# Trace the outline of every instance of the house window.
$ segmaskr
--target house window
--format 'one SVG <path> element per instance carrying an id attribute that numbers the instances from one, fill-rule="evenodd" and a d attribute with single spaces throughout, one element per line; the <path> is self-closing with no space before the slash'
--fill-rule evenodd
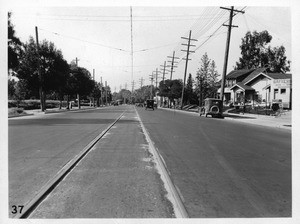
<path id="1" fill-rule="evenodd" d="M 278 92 L 279 94 L 278 89 L 274 89 L 274 99 L 279 99 L 277 98 L 278 96 Z"/>
<path id="2" fill-rule="evenodd" d="M 286 89 L 281 89 L 280 93 L 282 94 L 286 94 Z"/>

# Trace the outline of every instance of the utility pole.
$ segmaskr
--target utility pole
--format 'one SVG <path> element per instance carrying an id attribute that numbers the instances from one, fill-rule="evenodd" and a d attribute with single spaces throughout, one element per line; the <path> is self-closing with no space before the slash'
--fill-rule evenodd
<path id="1" fill-rule="evenodd" d="M 160 65 L 164 68 L 162 69 L 160 70 L 163 70 L 163 83 L 164 83 L 166 71 L 166 62 L 165 60 L 164 65 Z"/>
<path id="2" fill-rule="evenodd" d="M 132 85 L 131 98 L 131 103 L 133 103 L 133 97 L 134 99 L 133 95 L 135 86 L 135 81 L 133 80 L 131 84 Z"/>
<path id="3" fill-rule="evenodd" d="M 38 34 L 38 28 L 36 25 L 35 29 L 36 37 L 37 48 L 38 60 L 38 73 L 40 85 L 39 84 L 39 89 L 40 101 L 41 111 L 45 112 L 44 111 L 46 110 L 45 105 L 45 99 L 44 90 L 43 85 L 44 87 L 44 81 L 41 73 L 40 62 L 39 47 L 40 49 L 39 45 Z"/>
<path id="4" fill-rule="evenodd" d="M 79 110 L 81 108 L 80 101 L 80 97 L 79 93 L 77 93 L 78 107 Z M 78 68 L 78 62 L 79 60 L 76 56 L 75 60 L 76 68 Z"/>
<path id="5" fill-rule="evenodd" d="M 103 91 L 102 87 L 103 89 L 102 77 L 100 77 L 100 81 L 101 79 L 100 83 L 101 89 L 100 88 L 101 96 L 101 106 L 103 106 Z"/>
<path id="6" fill-rule="evenodd" d="M 106 99 L 105 104 L 107 107 L 107 81 L 105 81 L 105 91 Z"/>
<path id="7" fill-rule="evenodd" d="M 166 68 L 166 62 L 165 60 L 163 67 L 164 68 L 160 70 L 163 70 L 163 81 L 162 79 L 163 83 L 164 84 L 165 84 L 165 80 Z M 164 97 L 161 96 L 160 99 L 160 106 L 162 107 Z"/>
<path id="8" fill-rule="evenodd" d="M 155 97 L 156 99 L 155 100 L 158 105 L 158 100 L 157 97 L 158 99 L 157 94 L 158 78 L 158 68 L 156 68 L 156 79 L 155 84 L 156 82 L 155 93 Z"/>
<path id="9" fill-rule="evenodd" d="M 134 80 L 131 82 L 132 88 L 132 93 L 133 93 L 135 85 L 135 81 Z"/>
<path id="10" fill-rule="evenodd" d="M 131 81 L 133 81 L 133 32 L 132 17 L 132 7 L 130 7 L 130 11 L 131 27 Z"/>
<path id="11" fill-rule="evenodd" d="M 173 56 L 167 56 L 168 58 L 172 58 L 172 61 L 167 61 L 170 62 L 171 62 L 171 71 L 169 72 L 171 72 L 170 76 L 170 80 L 172 80 L 172 75 L 174 71 L 174 67 L 178 67 L 173 64 L 178 62 L 175 62 L 175 59 L 179 59 L 179 57 L 175 57 L 175 51 L 173 51 Z"/>
<path id="12" fill-rule="evenodd" d="M 150 74 L 151 88 L 150 92 L 151 96 L 150 99 L 153 99 L 153 97 L 152 93 L 153 89 L 152 90 L 153 86 L 153 81 L 154 77 L 153 76 L 153 71 L 151 76 Z"/>
<path id="13" fill-rule="evenodd" d="M 93 80 L 95 84 L 95 69 L 93 69 Z M 93 107 L 95 107 L 95 99 L 93 94 Z"/>
<path id="14" fill-rule="evenodd" d="M 142 88 L 144 80 L 143 76 L 139 81 L 140 81 L 140 88 Z"/>
<path id="15" fill-rule="evenodd" d="M 185 57 L 186 62 L 184 76 L 182 92 L 181 101 L 181 110 L 183 107 L 183 102 L 184 92 L 186 76 L 188 63 L 188 60 L 192 60 L 188 58 L 189 54 L 191 53 L 195 53 L 195 51 L 190 51 L 190 46 L 197 46 L 195 45 L 191 45 L 190 42 L 193 41 L 198 41 L 195 39 L 191 39 L 191 29 L 189 33 L 189 38 L 184 37 L 180 37 L 183 39 L 187 39 L 188 40 L 188 44 L 181 44 L 187 46 L 187 50 L 180 50 L 183 51 L 187 52 L 186 59 Z"/>
<path id="16" fill-rule="evenodd" d="M 229 25 L 222 24 L 225 26 L 228 26 L 227 38 L 226 43 L 225 55 L 224 59 L 224 63 L 222 76 L 221 89 L 220 97 L 222 105 L 223 105 L 224 95 L 224 91 L 226 78 L 227 68 L 229 52 L 230 41 L 231 33 L 231 27 L 238 27 L 232 25 L 233 12 L 237 12 L 244 13 L 244 11 L 236 10 L 235 10 L 233 6 L 230 8 L 219 7 L 222 9 L 229 10 L 230 10 L 229 21 Z"/>
<path id="17" fill-rule="evenodd" d="M 155 78 L 156 82 L 155 80 L 156 85 L 155 90 L 156 92 L 158 81 L 158 68 L 156 68 L 156 72 L 155 70 L 156 73 Z"/>

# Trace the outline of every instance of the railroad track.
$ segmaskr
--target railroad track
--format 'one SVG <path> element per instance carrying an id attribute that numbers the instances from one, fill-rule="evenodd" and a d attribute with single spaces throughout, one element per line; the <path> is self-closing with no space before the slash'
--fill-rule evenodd
<path id="1" fill-rule="evenodd" d="M 34 198 L 24 205 L 24 206 L 21 213 L 16 214 L 13 218 L 18 219 L 27 218 L 35 209 L 56 187 L 64 178 L 67 174 L 69 174 L 76 165 L 77 164 L 84 158 L 97 142 L 99 142 L 108 131 L 120 120 L 126 111 L 125 111 L 113 122 L 103 131 L 90 142 L 83 150 L 66 164 L 58 173 L 43 186 L 39 192 Z"/>

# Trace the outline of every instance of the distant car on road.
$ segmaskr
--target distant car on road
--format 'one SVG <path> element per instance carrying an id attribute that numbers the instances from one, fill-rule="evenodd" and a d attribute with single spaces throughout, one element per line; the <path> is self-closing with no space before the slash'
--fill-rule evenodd
<path id="1" fill-rule="evenodd" d="M 147 108 L 153 109 L 154 111 L 154 100 L 148 99 L 147 101 L 146 99 L 145 110 L 147 110 Z"/>

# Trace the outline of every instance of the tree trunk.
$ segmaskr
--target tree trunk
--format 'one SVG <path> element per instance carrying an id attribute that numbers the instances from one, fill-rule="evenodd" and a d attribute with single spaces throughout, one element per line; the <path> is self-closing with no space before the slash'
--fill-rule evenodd
<path id="1" fill-rule="evenodd" d="M 67 95 L 67 105 L 66 109 L 69 110 L 70 109 L 69 102 L 69 95 Z"/>
<path id="2" fill-rule="evenodd" d="M 81 95 L 77 94 L 78 104 L 78 109 L 81 109 L 80 100 L 80 96 Z"/>
<path id="3" fill-rule="evenodd" d="M 46 109 L 45 104 L 45 95 L 42 87 L 39 88 L 40 97 L 40 101 L 41 111 L 43 111 L 43 113 Z"/>

